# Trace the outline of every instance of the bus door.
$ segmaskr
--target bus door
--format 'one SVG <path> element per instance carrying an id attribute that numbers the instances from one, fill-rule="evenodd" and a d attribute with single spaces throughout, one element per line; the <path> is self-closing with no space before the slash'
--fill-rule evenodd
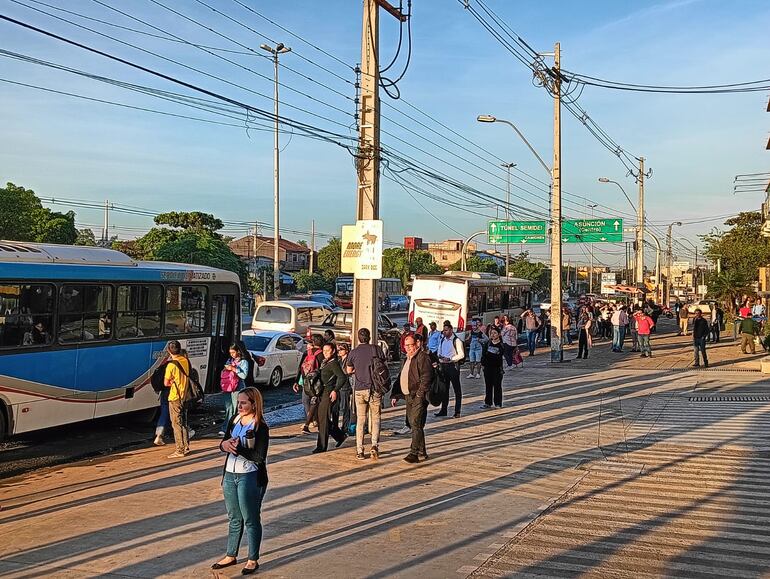
<path id="1" fill-rule="evenodd" d="M 219 379 L 220 373 L 229 357 L 229 346 L 240 337 L 240 305 L 237 286 L 209 286 L 212 293 L 211 300 L 211 339 L 209 360 L 205 390 L 209 392 L 220 392 L 220 383 Z"/>

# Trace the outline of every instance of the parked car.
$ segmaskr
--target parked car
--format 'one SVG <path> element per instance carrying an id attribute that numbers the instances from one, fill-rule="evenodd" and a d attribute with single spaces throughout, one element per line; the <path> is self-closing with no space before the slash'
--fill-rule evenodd
<path id="1" fill-rule="evenodd" d="M 407 311 L 409 308 L 409 297 L 402 295 L 389 295 L 390 311 Z"/>
<path id="2" fill-rule="evenodd" d="M 286 379 L 295 379 L 298 374 L 300 361 L 305 350 L 305 344 L 302 336 L 295 333 L 276 331 L 261 331 L 247 330 L 242 333 L 242 339 L 247 348 L 254 358 L 260 371 L 254 382 L 258 384 L 265 384 L 269 387 L 276 388 Z"/>
<path id="3" fill-rule="evenodd" d="M 331 311 L 329 307 L 314 301 L 304 300 L 285 300 L 283 301 L 266 301 L 258 304 L 251 325 L 251 330 L 268 330 L 299 333 L 300 335 L 304 334 L 308 326 L 321 323 Z"/>
<path id="4" fill-rule="evenodd" d="M 289 299 L 296 300 L 302 300 L 311 301 L 323 304 L 333 311 L 339 309 L 339 306 L 334 302 L 333 297 L 324 291 L 323 293 L 312 292 L 308 294 L 291 296 Z"/>
<path id="5" fill-rule="evenodd" d="M 334 332 L 336 341 L 350 343 L 353 319 L 352 310 L 339 310 L 329 314 L 323 322 L 316 326 L 309 326 L 306 332 L 307 340 L 315 333 L 322 334 L 326 329 Z M 379 343 L 386 355 L 391 359 L 397 362 L 400 358 L 400 332 L 396 324 L 383 314 L 379 314 L 377 331 L 379 338 Z"/>

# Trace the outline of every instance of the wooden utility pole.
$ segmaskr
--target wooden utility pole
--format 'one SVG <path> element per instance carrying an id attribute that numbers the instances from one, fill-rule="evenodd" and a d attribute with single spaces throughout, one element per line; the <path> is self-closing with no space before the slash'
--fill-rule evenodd
<path id="1" fill-rule="evenodd" d="M 645 177 L 644 168 L 644 157 L 639 157 L 639 175 L 638 179 L 639 191 L 639 197 L 637 211 L 637 230 L 636 241 L 635 280 L 636 284 L 644 284 L 644 228 L 645 224 L 644 209 L 644 181 Z"/>
<path id="2" fill-rule="evenodd" d="M 562 330 L 561 318 L 562 312 L 562 265 L 561 182 L 561 89 L 562 78 L 560 71 L 560 44 L 556 42 L 554 54 L 554 87 L 553 91 L 554 101 L 554 121 L 551 208 L 551 336 L 551 362 L 559 362 L 563 361 Z"/>

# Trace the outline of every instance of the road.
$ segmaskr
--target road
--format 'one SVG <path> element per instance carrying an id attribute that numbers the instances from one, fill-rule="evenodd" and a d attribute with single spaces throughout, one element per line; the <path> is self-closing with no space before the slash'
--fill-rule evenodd
<path id="1" fill-rule="evenodd" d="M 766 524 L 770 517 L 770 491 L 767 487 L 770 417 L 770 400 L 755 358 L 738 356 L 732 342 L 711 350 L 714 369 L 693 371 L 686 356 L 667 356 L 670 351 L 689 351 L 688 341 L 670 334 L 653 337 L 653 349 L 668 361 L 663 369 L 633 354 L 612 354 L 606 341 L 593 347 L 591 368 L 574 362 L 552 366 L 544 350 L 525 360 L 525 369 L 505 372 L 503 409 L 482 410 L 482 381 L 463 378 L 465 405 L 460 419 L 429 417 L 426 433 L 430 460 L 413 466 L 402 462 L 409 438 L 385 435 L 379 462 L 357 461 L 352 443 L 322 455 L 311 455 L 314 439 L 297 435 L 297 424 L 281 424 L 271 413 L 270 483 L 263 512 L 265 527 L 260 574 L 270 577 L 326 576 L 427 578 L 583 576 L 602 577 L 758 577 L 770 574 Z M 40 469 L 6 481 L 0 492 L 0 575 L 19 578 L 41 575 L 128 577 L 211 577 L 210 563 L 223 555 L 226 522 L 220 487 L 222 459 L 214 437 L 193 440 L 189 459 L 170 462 L 166 451 L 149 445 L 71 465 Z M 386 433 L 403 424 L 403 407 L 384 411 Z M 220 578 L 240 576 L 240 566 L 219 574 Z"/>

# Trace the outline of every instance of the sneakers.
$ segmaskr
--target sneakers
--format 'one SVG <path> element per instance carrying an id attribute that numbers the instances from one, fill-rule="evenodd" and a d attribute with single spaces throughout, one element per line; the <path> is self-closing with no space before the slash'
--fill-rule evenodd
<path id="1" fill-rule="evenodd" d="M 154 445 L 158 446 L 162 446 L 166 444 L 166 443 L 162 436 L 158 435 L 159 436 L 156 436 L 153 442 Z"/>
<path id="2" fill-rule="evenodd" d="M 358 453 L 357 451 L 356 458 L 359 460 L 365 460 L 365 456 L 363 452 L 361 451 L 359 451 Z"/>
<path id="3" fill-rule="evenodd" d="M 414 464 L 419 462 L 419 457 L 415 454 L 409 453 L 403 460 L 408 463 Z"/>
<path id="4" fill-rule="evenodd" d="M 379 458 L 379 454 L 378 447 L 375 446 L 371 448 L 370 454 L 370 458 L 373 460 L 378 460 Z"/>
<path id="5" fill-rule="evenodd" d="M 406 435 L 411 433 L 411 428 L 405 426 L 400 429 L 394 431 L 394 434 L 399 435 Z"/>
<path id="6" fill-rule="evenodd" d="M 475 379 L 476 377 L 476 375 L 472 373 L 469 373 L 466 377 L 466 379 Z"/>
<path id="7" fill-rule="evenodd" d="M 193 429 L 188 429 L 188 440 L 193 438 L 195 435 L 196 431 Z"/>
<path id="8" fill-rule="evenodd" d="M 167 457 L 167 458 L 172 459 L 185 457 L 190 452 L 181 453 L 177 451 L 176 451 Z"/>
<path id="9" fill-rule="evenodd" d="M 225 432 L 225 431 L 220 430 L 218 433 L 218 434 L 220 437 L 224 437 L 226 433 Z"/>
<path id="10" fill-rule="evenodd" d="M 307 434 L 311 434 L 310 430 L 307 425 L 304 425 L 301 430 L 301 434 L 305 435 Z"/>
<path id="11" fill-rule="evenodd" d="M 492 405 L 484 403 L 481 408 L 484 409 L 488 409 L 492 408 Z"/>

